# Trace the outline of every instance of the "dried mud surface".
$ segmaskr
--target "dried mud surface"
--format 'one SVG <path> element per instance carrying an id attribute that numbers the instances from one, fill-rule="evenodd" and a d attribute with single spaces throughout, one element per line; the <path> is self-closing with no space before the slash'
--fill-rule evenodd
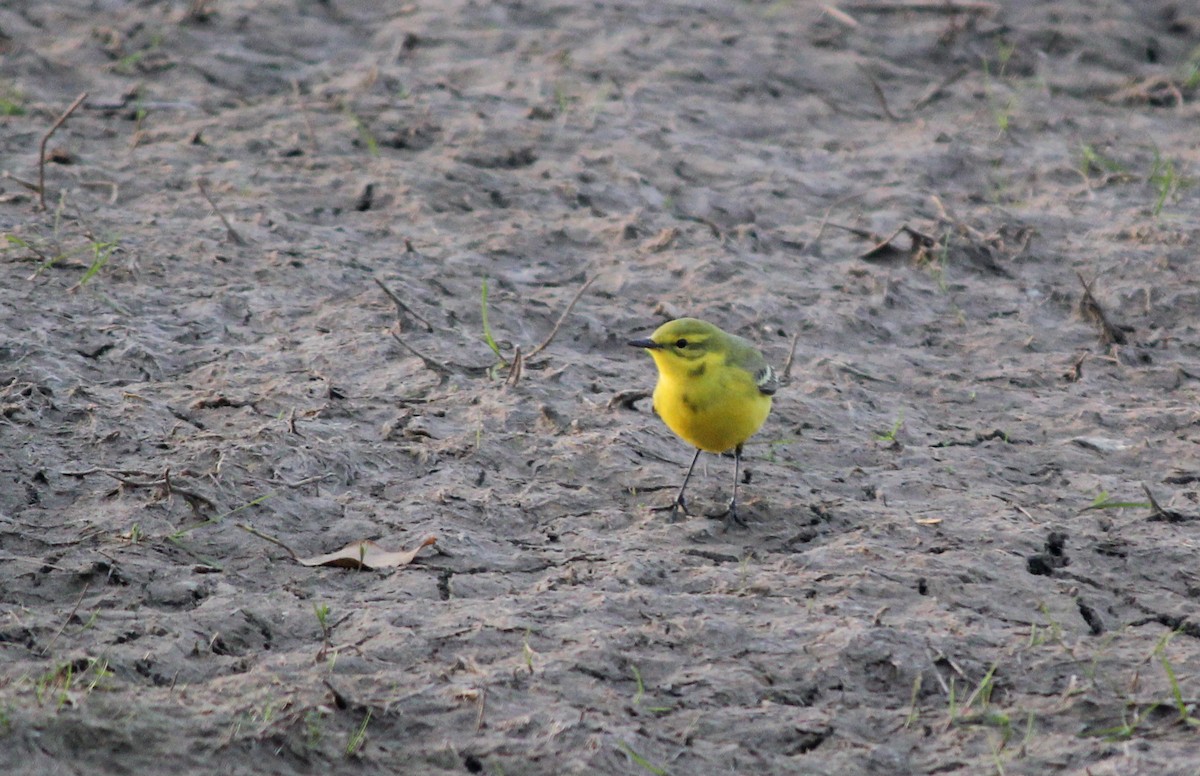
<path id="1" fill-rule="evenodd" d="M 1185 2 L 777 3 L 270 2 L 15 2 L 0 7 L 0 230 L 0 769 L 7 773 L 446 773 L 1169 774 L 1197 772 L 1200 659 L 1197 555 L 1200 321 L 1197 55 L 1200 15 Z M 677 314 L 700 315 L 755 341 L 779 368 L 798 334 L 790 380 L 749 452 L 748 530 L 727 532 L 701 515 L 673 525 L 651 508 L 668 502 L 691 455 L 637 396 L 653 385 L 651 361 L 623 344 Z M 301 567 L 282 546 L 312 556 L 364 539 L 408 549 L 430 534 L 438 541 L 410 566 L 383 572 Z M 489 325 L 507 358 L 545 340 L 585 279 L 595 280 L 513 386 L 484 341 L 480 289 L 487 278 Z M 707 510 L 728 497 L 730 461 L 710 457 L 691 494 Z M 47 211 L 37 210 L 38 141 L 80 91 L 90 96 L 48 143 Z"/>

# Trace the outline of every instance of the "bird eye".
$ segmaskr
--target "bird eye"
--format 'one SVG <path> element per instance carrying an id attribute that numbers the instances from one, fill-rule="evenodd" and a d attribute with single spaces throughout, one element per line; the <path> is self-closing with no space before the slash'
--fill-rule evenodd
<path id="1" fill-rule="evenodd" d="M 686 348 L 689 342 L 685 339 L 681 338 L 674 344 L 678 348 Z"/>

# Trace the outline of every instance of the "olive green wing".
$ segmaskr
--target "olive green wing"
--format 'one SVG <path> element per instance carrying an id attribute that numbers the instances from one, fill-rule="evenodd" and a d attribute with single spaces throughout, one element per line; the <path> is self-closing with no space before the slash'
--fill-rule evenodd
<path id="1" fill-rule="evenodd" d="M 778 391 L 779 381 L 775 371 L 766 361 L 760 352 L 748 341 L 742 338 L 731 335 L 727 363 L 737 367 L 752 375 L 758 389 L 763 395 L 772 396 Z"/>

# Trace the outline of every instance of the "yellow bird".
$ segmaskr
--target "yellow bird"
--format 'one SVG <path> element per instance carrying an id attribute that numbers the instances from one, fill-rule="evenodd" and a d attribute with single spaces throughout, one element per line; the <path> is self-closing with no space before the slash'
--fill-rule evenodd
<path id="1" fill-rule="evenodd" d="M 658 381 L 653 394 L 654 410 L 674 433 L 697 448 L 696 453 L 674 503 L 669 507 L 672 521 L 687 512 L 684 494 L 700 453 L 704 451 L 720 454 L 733 450 L 735 461 L 733 493 L 726 511 L 713 517 L 725 516 L 727 528 L 731 523 L 746 524 L 737 514 L 737 490 L 743 444 L 760 429 L 770 412 L 778 381 L 774 371 L 753 344 L 714 325 L 694 318 L 680 318 L 664 324 L 648 338 L 631 340 L 628 345 L 647 349 L 658 369 Z"/>

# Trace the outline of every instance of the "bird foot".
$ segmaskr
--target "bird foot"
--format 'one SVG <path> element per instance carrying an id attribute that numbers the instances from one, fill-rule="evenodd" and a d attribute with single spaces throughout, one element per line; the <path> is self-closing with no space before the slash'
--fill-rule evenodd
<path id="1" fill-rule="evenodd" d="M 686 501 L 682 498 L 678 498 L 670 506 L 652 507 L 650 511 L 657 512 L 667 511 L 671 513 L 668 517 L 668 522 L 678 522 L 682 520 L 684 516 L 690 516 L 691 513 L 687 510 Z"/>
<path id="2" fill-rule="evenodd" d="M 709 519 L 724 519 L 723 531 L 728 531 L 735 525 L 744 528 L 749 528 L 748 524 L 739 514 L 736 501 L 731 500 L 725 510 L 718 512 L 706 514 Z"/>

